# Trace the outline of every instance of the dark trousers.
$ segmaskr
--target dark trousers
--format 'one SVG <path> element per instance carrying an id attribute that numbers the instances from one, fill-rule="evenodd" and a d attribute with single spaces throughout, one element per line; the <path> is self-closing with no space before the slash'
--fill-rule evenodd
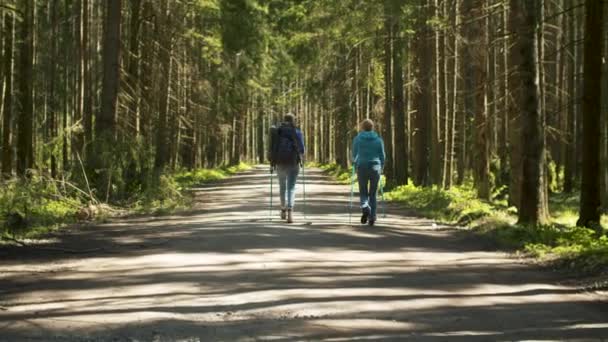
<path id="1" fill-rule="evenodd" d="M 357 169 L 358 182 L 361 208 L 370 207 L 371 211 L 371 217 L 375 219 L 377 210 L 377 197 L 378 187 L 381 175 L 381 171 L 380 166 L 376 165 L 371 166 L 359 166 Z"/>

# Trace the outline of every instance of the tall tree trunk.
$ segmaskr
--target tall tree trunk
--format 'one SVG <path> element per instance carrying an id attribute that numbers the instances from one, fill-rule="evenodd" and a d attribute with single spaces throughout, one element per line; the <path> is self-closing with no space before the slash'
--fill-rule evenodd
<path id="1" fill-rule="evenodd" d="M 12 143 L 11 139 L 12 133 L 12 110 L 13 60 L 13 36 L 14 20 L 12 15 L 7 13 L 4 17 L 5 34 L 4 37 L 4 46 L 2 67 L 4 71 L 4 90 L 2 107 L 3 105 L 3 112 L 2 147 L 2 175 L 9 178 L 12 173 Z"/>
<path id="2" fill-rule="evenodd" d="M 474 80 L 474 89 L 469 89 L 475 92 L 475 172 L 474 172 L 478 197 L 489 201 L 491 193 L 489 160 L 490 158 L 490 151 L 488 131 L 489 131 L 487 88 L 488 87 L 487 72 L 488 47 L 484 38 L 484 20 L 476 19 L 475 23 L 471 24 L 469 40 L 471 43 L 469 50 L 472 54 L 473 59 L 472 64 L 472 69 Z M 474 18 L 482 18 L 484 14 L 484 4 L 485 0 L 476 0 L 473 4 L 472 13 Z"/>
<path id="3" fill-rule="evenodd" d="M 27 169 L 33 168 L 33 71 L 33 38 L 34 34 L 33 29 L 35 0 L 23 0 L 21 4 L 21 12 L 23 17 L 21 22 L 18 65 L 19 75 L 18 81 L 19 87 L 19 107 L 17 145 L 17 174 L 24 177 Z"/>
<path id="4" fill-rule="evenodd" d="M 525 96 L 517 96 L 522 114 L 522 129 L 521 144 L 526 146 L 523 152 L 522 165 L 523 180 L 521 184 L 521 202 L 519 210 L 519 224 L 534 225 L 543 224 L 547 218 L 547 213 L 543 212 L 542 197 L 543 190 L 544 146 L 544 129 L 542 115 L 540 111 L 540 99 L 538 85 L 537 41 L 536 36 L 539 25 L 539 3 L 525 0 L 511 0 L 511 16 L 517 18 L 510 23 L 517 23 L 521 25 L 511 25 L 512 30 L 516 30 L 515 42 L 512 46 L 511 54 L 519 56 L 520 64 L 514 64 L 520 75 L 518 84 L 512 86 L 521 86 Z"/>
<path id="5" fill-rule="evenodd" d="M 603 121 L 602 126 L 602 156 L 601 169 L 603 170 L 601 175 L 602 181 L 602 186 L 601 190 L 602 196 L 602 206 L 604 213 L 608 212 L 608 63 L 604 62 L 602 72 L 602 117 Z M 605 30 L 603 38 L 603 48 L 604 50 L 603 55 L 604 61 L 608 60 L 608 30 Z M 604 22 L 608 17 L 608 2 L 604 2 Z"/>
<path id="6" fill-rule="evenodd" d="M 93 98 L 94 94 L 92 78 L 91 63 L 92 56 L 91 51 L 91 41 L 90 37 L 91 25 L 89 12 L 91 8 L 89 0 L 82 0 L 82 26 L 81 49 L 83 56 L 82 70 L 83 102 L 82 114 L 83 120 L 85 155 L 88 156 L 92 150 L 93 132 Z"/>
<path id="7" fill-rule="evenodd" d="M 432 79 L 434 91 L 434 98 L 432 103 L 432 107 L 430 141 L 429 145 L 430 149 L 430 183 L 434 185 L 441 185 L 441 160 L 443 151 L 441 137 L 441 117 L 444 115 L 442 86 L 443 80 L 441 66 L 442 65 L 441 44 L 441 30 L 437 28 L 434 33 L 434 47 L 431 59 L 433 60 L 434 76 Z M 438 18 L 442 15 L 440 11 L 439 0 L 433 0 L 433 16 Z"/>
<path id="8" fill-rule="evenodd" d="M 394 178 L 396 183 L 400 185 L 408 183 L 408 159 L 407 144 L 406 140 L 404 91 L 403 78 L 403 60 L 404 42 L 401 33 L 401 27 L 399 18 L 393 22 L 393 30 L 394 41 L 392 55 L 393 53 L 393 110 L 395 121 L 395 137 L 394 156 L 395 154 L 394 167 L 395 171 Z M 401 0 L 394 0 L 394 6 L 393 13 L 401 13 L 401 9 L 403 5 Z"/>
<path id="9" fill-rule="evenodd" d="M 101 108 L 95 122 L 95 146 L 96 152 L 94 156 L 96 168 L 102 170 L 97 182 L 96 186 L 101 196 L 105 196 L 106 201 L 109 198 L 111 186 L 111 176 L 112 160 L 115 152 L 114 143 L 116 136 L 116 117 L 119 87 L 120 85 L 120 56 L 121 42 L 120 38 L 121 26 L 121 0 L 107 0 L 106 5 L 106 16 L 104 24 L 103 67 L 103 77 L 101 99 Z"/>
<path id="10" fill-rule="evenodd" d="M 50 3 L 51 31 L 51 52 L 49 67 L 49 107 L 48 109 L 49 113 L 48 122 L 49 140 L 54 140 L 57 135 L 57 114 L 59 111 L 59 102 L 57 98 L 56 89 L 57 65 L 54 61 L 58 61 L 58 50 L 57 48 L 59 39 L 58 30 L 58 17 L 57 12 L 59 4 L 58 5 L 58 0 L 54 0 Z M 51 151 L 50 155 L 51 163 L 51 177 L 57 177 L 57 157 L 55 151 Z"/>
<path id="11" fill-rule="evenodd" d="M 171 39 L 163 28 L 168 28 L 167 24 L 170 22 L 170 18 L 167 6 L 167 0 L 162 0 L 161 5 L 161 11 L 160 15 L 162 19 L 161 24 L 156 27 L 158 40 L 162 43 L 159 50 L 160 67 L 159 100 L 157 132 L 155 163 L 156 174 L 159 175 L 162 170 L 167 164 L 169 153 L 167 134 L 167 128 L 168 108 L 170 85 L 170 78 L 172 66 L 171 57 L 172 44 Z"/>
<path id="12" fill-rule="evenodd" d="M 384 24 L 385 29 L 384 54 L 385 99 L 384 114 L 382 125 L 382 134 L 385 142 L 386 158 L 384 172 L 387 178 L 392 179 L 394 175 L 393 170 L 395 161 L 393 157 L 392 130 L 392 115 L 393 117 L 392 108 L 392 76 L 393 72 L 392 65 L 393 33 L 392 30 L 393 13 L 391 13 L 391 0 L 385 0 L 384 4 L 385 15 Z"/>
<path id="13" fill-rule="evenodd" d="M 460 67 L 461 59 L 460 61 L 461 45 L 459 37 L 457 32 L 461 24 L 461 16 L 460 12 L 461 6 L 461 0 L 456 0 L 454 6 L 455 10 L 454 19 L 454 36 L 453 47 L 454 51 L 453 72 L 453 88 L 452 92 L 453 100 L 451 125 L 450 134 L 451 137 L 449 153 L 449 157 L 446 188 L 451 188 L 453 181 L 454 160 L 456 148 L 456 136 L 461 133 L 456 131 L 457 120 L 459 116 L 458 113 L 461 112 L 462 106 L 462 102 L 461 97 L 458 92 L 461 86 Z"/>
<path id="14" fill-rule="evenodd" d="M 460 46 L 460 59 L 459 76 L 462 91 L 458 94 L 460 109 L 456 124 L 457 146 L 456 153 L 458 157 L 457 162 L 457 184 L 462 185 L 465 179 L 466 167 L 466 162 L 468 158 L 467 141 L 467 124 L 470 108 L 470 97 L 465 89 L 469 89 L 470 79 L 469 75 L 470 63 L 470 58 L 468 49 L 466 49 L 466 45 L 464 41 Z M 470 13 L 470 6 L 468 0 L 462 0 L 459 4 L 459 13 Z M 455 36 L 467 37 L 468 26 L 461 24 L 457 29 L 458 34 Z"/>
<path id="15" fill-rule="evenodd" d="M 138 75 L 140 56 L 139 52 L 140 50 L 139 38 L 140 26 L 141 0 L 133 0 L 129 1 L 131 12 L 129 35 L 129 52 L 127 56 L 127 65 L 128 83 L 126 88 L 129 95 L 128 108 L 128 112 L 127 117 L 130 123 L 129 127 L 132 131 L 135 138 L 139 135 L 139 119 L 138 115 L 139 93 L 139 73 Z"/>
<path id="16" fill-rule="evenodd" d="M 568 29 L 570 41 L 568 52 L 569 57 L 568 64 L 568 103 L 566 131 L 564 166 L 564 193 L 572 193 L 574 186 L 574 176 L 576 165 L 575 149 L 576 143 L 576 104 L 577 100 L 576 95 L 576 87 L 578 55 L 577 54 L 578 49 L 574 43 L 578 38 L 576 24 L 577 18 L 575 10 L 568 15 Z"/>
<path id="17" fill-rule="evenodd" d="M 582 149 L 583 150 L 582 161 L 580 211 L 579 218 L 577 222 L 577 226 L 594 227 L 600 227 L 601 206 L 600 189 L 600 175 L 601 99 L 602 46 L 603 14 L 602 2 L 594 0 L 586 0 L 585 4 L 584 67 L 583 108 L 582 106 L 583 120 Z"/>
<path id="18" fill-rule="evenodd" d="M 412 94 L 416 109 L 415 122 L 414 143 L 415 157 L 414 161 L 415 165 L 414 182 L 417 185 L 429 185 L 429 141 L 432 118 L 432 99 L 429 93 L 433 68 L 431 59 L 432 49 L 430 39 L 432 32 L 426 21 L 430 18 L 429 11 L 429 6 L 426 0 L 419 0 L 420 8 L 420 12 L 417 16 L 417 27 L 420 31 L 415 35 L 413 43 L 415 53 L 413 62 L 415 66 L 417 83 L 414 87 Z"/>
<path id="19" fill-rule="evenodd" d="M 511 114 L 509 111 L 509 95 L 509 41 L 508 37 L 503 37 L 503 43 L 502 72 L 503 78 L 502 83 L 502 116 L 501 125 L 499 134 L 500 146 L 499 154 L 500 158 L 500 184 L 509 186 L 510 176 L 509 167 L 510 169 L 509 156 L 510 143 L 509 138 L 509 122 Z M 503 4 L 502 22 L 504 32 L 509 32 L 508 2 L 507 4 L 506 0 Z"/>

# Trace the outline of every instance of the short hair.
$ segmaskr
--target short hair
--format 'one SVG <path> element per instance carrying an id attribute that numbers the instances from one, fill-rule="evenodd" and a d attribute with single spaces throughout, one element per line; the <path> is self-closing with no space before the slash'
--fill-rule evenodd
<path id="1" fill-rule="evenodd" d="M 288 114 L 285 114 L 283 120 L 287 123 L 295 124 L 296 119 L 294 114 L 290 113 L 286 113 Z"/>
<path id="2" fill-rule="evenodd" d="M 367 131 L 372 131 L 374 128 L 374 123 L 373 121 L 369 119 L 366 119 L 362 121 L 360 125 L 362 130 Z"/>

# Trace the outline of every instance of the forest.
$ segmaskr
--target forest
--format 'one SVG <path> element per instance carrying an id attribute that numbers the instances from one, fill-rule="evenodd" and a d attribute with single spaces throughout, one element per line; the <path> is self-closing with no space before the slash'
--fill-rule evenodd
<path id="1" fill-rule="evenodd" d="M 601 231 L 601 216 L 608 206 L 608 23 L 608 4 L 599 0 L 324 0 L 47 0 L 1 0 L 0 7 L 1 170 L 3 175 L 2 214 L 6 219 L 16 212 L 25 217 L 39 198 L 76 197 L 79 202 L 131 203 L 147 196 L 159 196 L 172 181 L 167 176 L 180 172 L 266 162 L 269 128 L 288 112 L 296 113 L 305 136 L 308 163 L 331 164 L 348 170 L 350 144 L 362 119 L 373 118 L 386 144 L 388 162 L 384 170 L 389 189 L 410 183 L 423 188 L 448 189 L 470 184 L 481 201 L 505 200 L 516 212 L 521 225 L 539 226 L 550 221 L 549 199 L 556 194 L 580 195 L 578 225 Z"/>

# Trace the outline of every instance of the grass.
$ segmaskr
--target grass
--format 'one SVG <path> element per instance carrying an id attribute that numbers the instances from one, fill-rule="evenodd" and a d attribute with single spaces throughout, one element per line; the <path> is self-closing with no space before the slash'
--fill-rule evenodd
<path id="1" fill-rule="evenodd" d="M 337 181 L 342 184 L 350 184 L 352 175 L 352 170 L 342 168 L 341 166 L 335 163 L 328 164 L 310 163 L 306 167 L 317 167 L 321 169 L 326 173 L 330 175 Z"/>
<path id="2" fill-rule="evenodd" d="M 2 182 L 0 189 L 0 236 L 15 235 L 21 238 L 35 238 L 47 233 L 78 221 L 77 216 L 92 205 L 90 197 L 83 191 L 70 184 L 35 175 L 27 180 L 19 180 L 15 179 Z M 226 178 L 231 175 L 252 168 L 248 164 L 242 163 L 238 165 L 213 169 L 200 169 L 189 171 L 182 170 L 171 174 L 162 175 L 156 183 L 145 190 L 135 194 L 129 199 L 123 202 L 115 204 L 116 208 L 111 208 L 107 206 L 96 206 L 95 220 L 102 221 L 106 219 L 109 214 L 106 209 L 114 209 L 122 213 L 151 214 L 165 214 L 190 207 L 193 198 L 186 190 L 197 185 Z M 19 218 L 24 218 L 22 223 Z"/>
<path id="3" fill-rule="evenodd" d="M 439 187 L 419 187 L 411 184 L 397 187 L 386 193 L 387 200 L 401 203 L 420 215 L 440 222 L 469 228 L 474 233 L 494 242 L 498 248 L 517 251 L 541 260 L 565 266 L 581 272 L 598 272 L 606 269 L 608 265 L 608 239 L 606 235 L 599 237 L 594 230 L 575 226 L 578 216 L 579 194 L 551 194 L 550 205 L 551 218 L 549 224 L 539 227 L 526 227 L 517 225 L 517 209 L 508 206 L 505 199 L 496 199 L 490 202 L 479 199 L 472 184 L 457 186 L 447 190 Z M 328 165 L 317 165 L 342 183 L 349 183 L 350 174 L 334 164 Z M 608 227 L 608 216 L 604 215 L 601 220 L 604 227 Z M 499 189 L 494 196 L 499 198 L 504 189 Z"/>

